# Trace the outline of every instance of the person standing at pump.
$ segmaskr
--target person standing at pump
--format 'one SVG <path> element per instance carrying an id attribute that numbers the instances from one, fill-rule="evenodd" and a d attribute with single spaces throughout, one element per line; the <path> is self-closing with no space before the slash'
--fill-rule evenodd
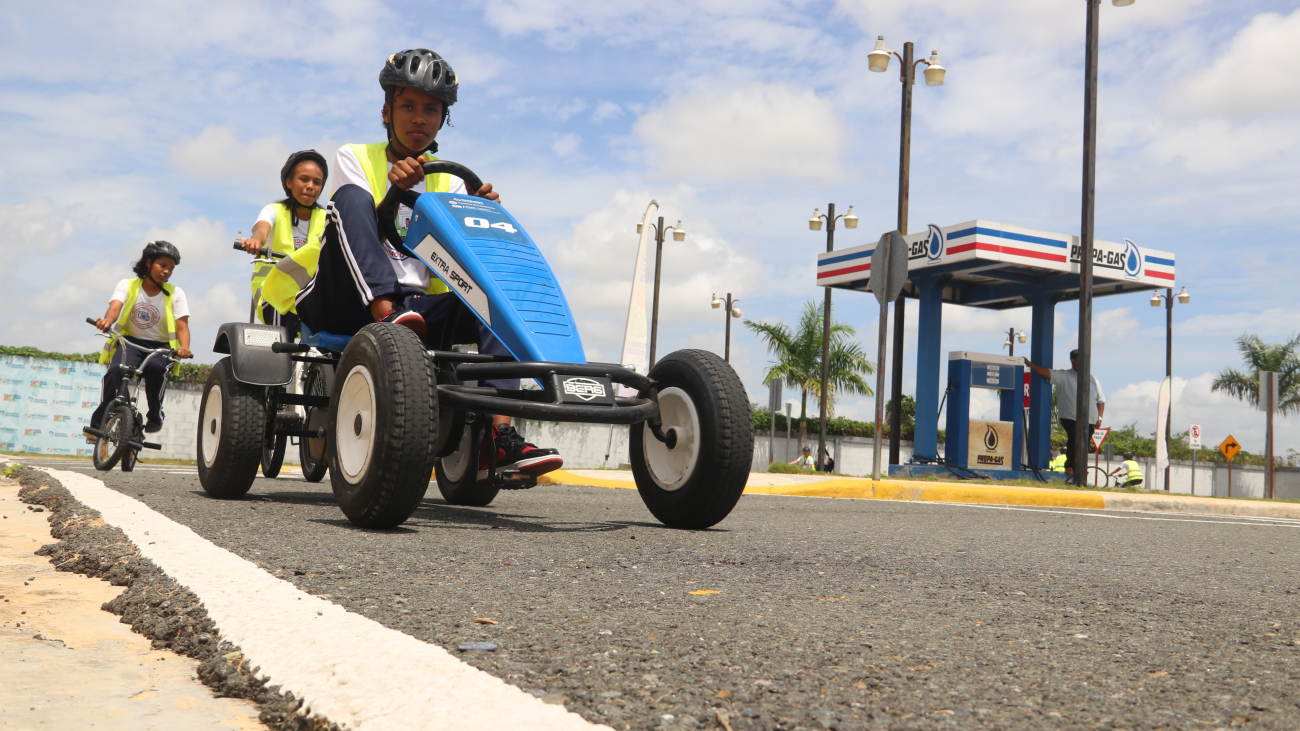
<path id="1" fill-rule="evenodd" d="M 241 241 L 245 251 L 255 255 L 270 239 L 272 251 L 287 256 L 310 245 L 310 251 L 318 255 L 320 238 L 325 228 L 326 212 L 317 202 L 328 179 L 328 166 L 323 156 L 314 150 L 303 150 L 290 155 L 281 170 L 280 177 L 286 198 L 263 207 L 252 230 L 252 236 Z M 252 296 L 259 299 L 257 307 L 258 314 L 263 323 L 287 327 L 292 338 L 298 332 L 298 316 L 291 304 L 283 314 L 261 297 L 265 281 L 273 268 L 272 264 L 261 263 L 254 271 L 251 282 Z"/>
<path id="2" fill-rule="evenodd" d="M 1071 369 L 1046 369 L 1031 362 L 1028 358 L 1024 358 L 1024 364 L 1038 376 L 1048 379 L 1056 390 L 1057 409 L 1060 416 L 1059 421 L 1067 436 L 1064 467 L 1067 474 L 1074 474 L 1075 436 L 1076 419 L 1065 419 L 1065 414 L 1076 415 L 1077 371 L 1079 352 L 1077 349 L 1070 352 Z M 1091 378 L 1088 436 L 1090 440 L 1094 430 L 1100 426 L 1105 408 L 1105 396 L 1094 374 Z"/>

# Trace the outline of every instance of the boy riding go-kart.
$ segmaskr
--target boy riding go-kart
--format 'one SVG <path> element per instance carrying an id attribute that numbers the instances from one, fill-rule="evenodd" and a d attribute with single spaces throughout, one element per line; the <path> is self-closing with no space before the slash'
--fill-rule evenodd
<path id="1" fill-rule="evenodd" d="M 334 492 L 348 519 L 364 527 L 392 527 L 408 519 L 422 500 L 434 467 L 440 491 L 451 504 L 487 506 L 501 489 L 532 488 L 538 475 L 559 465 L 557 453 L 528 445 L 509 424 L 510 417 L 631 425 L 631 458 L 638 489 L 653 514 L 670 527 L 705 528 L 725 518 L 743 491 L 752 454 L 753 426 L 747 395 L 737 376 L 721 358 L 703 351 L 680 351 L 663 358 L 647 376 L 615 365 L 588 363 L 563 292 L 534 242 L 472 171 L 458 164 L 415 157 L 431 147 L 457 91 L 455 76 L 443 58 L 419 48 L 390 56 L 382 74 L 388 144 L 344 146 L 334 166 L 340 182 L 330 204 L 326 232 L 314 261 L 307 246 L 281 261 L 267 277 L 262 296 L 280 311 L 294 305 L 302 321 L 302 343 L 293 345 L 282 328 L 234 323 L 222 326 L 215 349 L 232 355 L 218 363 L 205 390 L 199 432 L 199 474 L 205 490 L 216 497 L 241 497 L 251 486 L 263 441 L 285 433 L 322 442 Z M 284 393 L 295 359 L 334 367 L 333 387 L 328 397 Z M 285 403 L 305 405 L 321 416 L 304 427 L 277 425 L 274 414 Z M 618 398 L 614 383 L 634 388 L 637 397 Z M 542 390 L 520 390 L 519 378 L 535 379 Z M 452 347 L 477 341 L 477 354 Z M 311 346 L 327 356 L 301 355 Z"/>

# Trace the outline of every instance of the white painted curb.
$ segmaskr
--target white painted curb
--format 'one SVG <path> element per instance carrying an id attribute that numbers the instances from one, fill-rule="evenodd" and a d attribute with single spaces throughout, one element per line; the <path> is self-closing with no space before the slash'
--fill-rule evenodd
<path id="1" fill-rule="evenodd" d="M 101 481 L 73 472 L 47 469 L 78 501 L 99 512 L 107 523 L 120 528 L 145 556 L 200 599 L 225 639 L 239 646 L 248 662 L 272 683 L 304 700 L 306 708 L 344 727 L 367 731 L 523 729 L 591 731 L 610 727 L 595 725 L 557 705 L 547 704 L 520 689 L 462 662 L 440 647 L 423 642 L 297 589 L 130 497 L 106 487 Z"/>

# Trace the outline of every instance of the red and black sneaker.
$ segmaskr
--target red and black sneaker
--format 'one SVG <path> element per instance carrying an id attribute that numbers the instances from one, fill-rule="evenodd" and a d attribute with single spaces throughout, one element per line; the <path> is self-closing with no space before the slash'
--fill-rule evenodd
<path id="1" fill-rule="evenodd" d="M 496 469 L 498 473 L 504 471 L 522 471 L 536 476 L 558 469 L 564 464 L 557 450 L 540 448 L 525 441 L 510 424 L 502 424 L 495 427 L 496 443 L 497 448 Z M 479 482 L 488 481 L 487 434 L 480 449 Z"/>
<path id="2" fill-rule="evenodd" d="M 402 325 L 412 330 L 422 340 L 427 336 L 427 327 L 424 318 L 420 313 L 403 308 L 391 310 L 380 322 L 394 323 Z"/>

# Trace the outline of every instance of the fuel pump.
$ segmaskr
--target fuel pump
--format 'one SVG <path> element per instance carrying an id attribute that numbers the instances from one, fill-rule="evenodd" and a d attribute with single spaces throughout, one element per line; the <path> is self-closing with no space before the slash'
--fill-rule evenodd
<path id="1" fill-rule="evenodd" d="M 1005 355 L 954 351 L 949 354 L 945 461 L 953 465 L 977 471 L 1020 471 L 1023 451 L 1023 360 Z M 999 421 L 971 420 L 970 415 L 972 389 L 986 389 L 998 392 L 1000 402 Z"/>

